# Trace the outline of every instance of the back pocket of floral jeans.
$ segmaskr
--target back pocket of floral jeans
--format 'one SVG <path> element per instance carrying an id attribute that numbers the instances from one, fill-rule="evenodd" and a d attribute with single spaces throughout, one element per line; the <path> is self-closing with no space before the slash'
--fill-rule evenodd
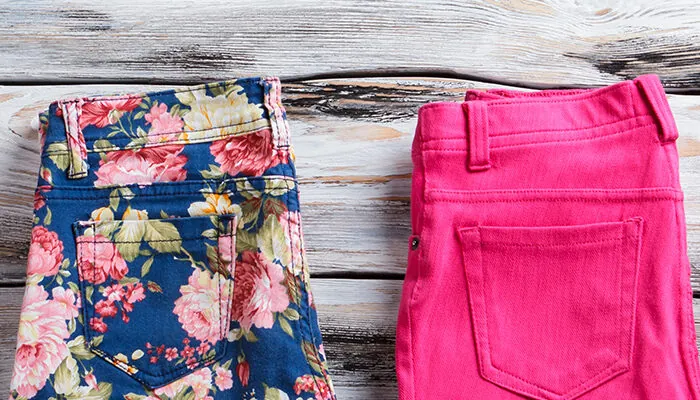
<path id="1" fill-rule="evenodd" d="M 157 388 L 219 360 L 225 353 L 234 285 L 236 216 L 212 216 L 160 219 L 147 219 L 146 213 L 130 215 L 133 219 L 114 221 L 80 221 L 73 224 L 76 237 L 79 281 L 83 298 L 83 320 L 87 346 L 93 353 L 122 370 L 150 388 Z"/>
<path id="2" fill-rule="evenodd" d="M 507 227 L 479 226 L 463 227 L 459 231 L 464 260 L 473 328 L 477 350 L 480 373 L 483 378 L 501 387 L 536 399 L 549 400 L 573 399 L 629 370 L 633 350 L 636 301 L 636 284 L 642 228 L 642 218 L 633 218 L 625 221 L 572 226 L 538 227 Z"/>

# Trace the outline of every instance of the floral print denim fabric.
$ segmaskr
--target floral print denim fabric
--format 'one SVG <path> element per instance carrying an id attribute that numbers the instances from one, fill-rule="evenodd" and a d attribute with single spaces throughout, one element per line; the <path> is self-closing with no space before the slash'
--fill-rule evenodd
<path id="1" fill-rule="evenodd" d="M 248 78 L 177 90 L 123 96 L 86 98 L 55 102 L 40 117 L 42 159 L 34 205 L 35 214 L 10 399 L 184 399 L 335 400 L 326 366 L 309 279 L 302 235 L 297 184 L 285 113 L 280 101 L 280 84 L 276 78 Z"/>

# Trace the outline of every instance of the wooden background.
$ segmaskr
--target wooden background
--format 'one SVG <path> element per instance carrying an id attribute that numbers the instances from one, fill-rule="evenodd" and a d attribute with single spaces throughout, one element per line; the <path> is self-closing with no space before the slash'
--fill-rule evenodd
<path id="1" fill-rule="evenodd" d="M 696 315 L 700 315 L 700 60 L 700 4 L 696 1 L 494 1 L 286 1 L 186 2 L 9 1 L 0 1 L 0 292 L 0 392 L 9 386 L 31 223 L 33 189 L 39 160 L 35 115 L 52 100 L 63 97 L 140 91 L 253 75 L 281 75 L 285 81 L 284 89 L 298 161 L 307 245 L 326 348 L 340 399 L 396 399 L 393 338 L 409 231 L 410 149 L 417 107 L 429 101 L 460 99 L 466 87 L 491 88 L 502 84 L 529 88 L 604 85 L 645 73 L 661 74 L 680 130 L 681 178 L 685 194 L 693 288 L 697 296 Z"/>

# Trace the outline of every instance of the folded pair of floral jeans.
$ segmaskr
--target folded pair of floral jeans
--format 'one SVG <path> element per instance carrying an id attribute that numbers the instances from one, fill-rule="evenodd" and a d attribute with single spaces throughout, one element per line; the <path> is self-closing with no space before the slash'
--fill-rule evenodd
<path id="1" fill-rule="evenodd" d="M 326 366 L 314 302 L 309 287 L 309 271 L 304 250 L 297 183 L 285 111 L 280 101 L 280 82 L 274 78 L 248 78 L 182 89 L 131 95 L 73 99 L 54 102 L 40 117 L 41 163 L 34 205 L 35 212 L 10 399 L 306 399 L 335 400 Z"/>

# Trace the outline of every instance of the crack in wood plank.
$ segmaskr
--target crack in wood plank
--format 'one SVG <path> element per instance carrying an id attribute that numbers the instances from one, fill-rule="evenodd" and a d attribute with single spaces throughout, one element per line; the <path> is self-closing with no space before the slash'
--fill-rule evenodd
<path id="1" fill-rule="evenodd" d="M 98 2 L 49 0 L 40 2 L 8 2 L 0 15 L 0 55 L 0 82 L 92 81 L 191 82 L 261 74 L 296 76 L 351 70 L 395 70 L 401 68 L 421 68 L 500 78 L 522 83 L 538 79 L 544 84 L 607 84 L 634 75 L 651 72 L 660 73 L 671 88 L 700 88 L 700 79 L 692 63 L 697 60 L 697 33 L 700 28 L 700 3 L 693 1 L 657 2 L 646 0 L 603 7 L 595 2 L 567 2 L 522 0 L 457 2 L 444 0 L 363 2 L 337 0 L 332 8 L 308 2 L 225 2 L 202 0 L 194 7 L 184 8 L 179 3 L 147 3 L 135 8 L 125 0 Z"/>

